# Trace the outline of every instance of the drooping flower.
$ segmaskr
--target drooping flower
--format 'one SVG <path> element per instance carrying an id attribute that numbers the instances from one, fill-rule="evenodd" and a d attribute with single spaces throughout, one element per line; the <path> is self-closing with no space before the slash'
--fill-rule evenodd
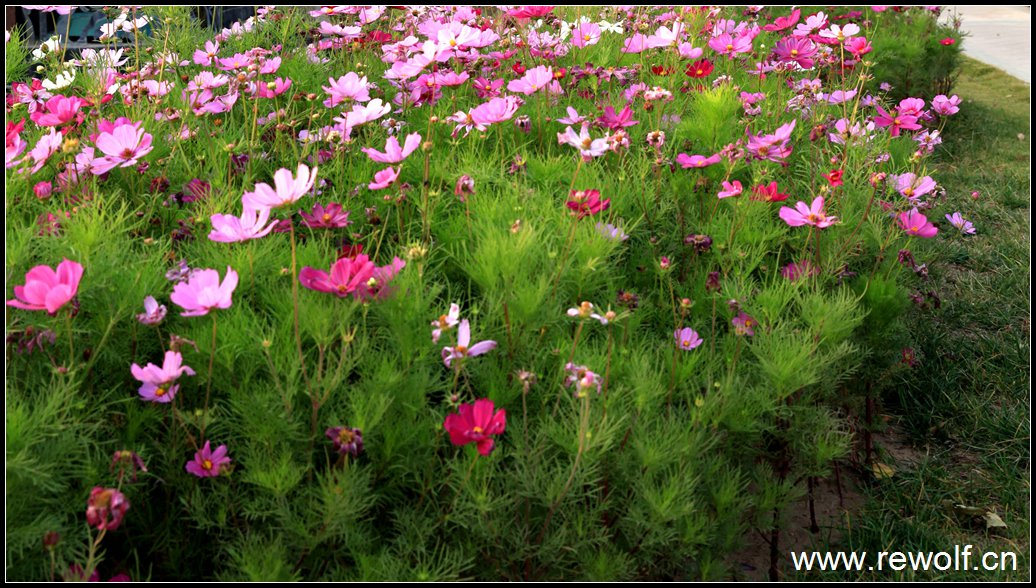
<path id="1" fill-rule="evenodd" d="M 816 197 L 810 206 L 801 201 L 797 202 L 794 209 L 784 206 L 780 209 L 779 216 L 783 220 L 790 226 L 795 227 L 805 225 L 810 225 L 821 229 L 837 223 L 837 217 L 829 217 L 823 212 L 824 202 L 824 197 Z"/>
<path id="2" fill-rule="evenodd" d="M 722 189 L 718 194 L 718 198 L 721 199 L 740 195 L 743 191 L 743 187 L 740 181 L 736 180 L 732 183 L 725 181 L 722 182 Z"/>
<path id="3" fill-rule="evenodd" d="M 900 213 L 897 218 L 899 225 L 907 234 L 924 238 L 929 238 L 933 237 L 939 232 L 936 226 L 928 221 L 927 217 L 913 208 L 912 210 Z"/>
<path id="4" fill-rule="evenodd" d="M 167 306 L 159 304 L 153 296 L 147 296 L 144 301 L 144 308 L 145 312 L 137 315 L 137 319 L 141 324 L 150 325 L 157 325 L 163 321 L 167 313 Z"/>
<path id="5" fill-rule="evenodd" d="M 368 155 L 373 161 L 381 163 L 394 164 L 399 163 L 403 161 L 420 146 L 422 137 L 417 133 L 410 133 L 405 139 L 403 146 L 401 147 L 397 138 L 393 136 L 388 138 L 384 154 L 372 148 L 362 148 L 361 151 Z"/>
<path id="6" fill-rule="evenodd" d="M 217 477 L 222 467 L 228 464 L 232 461 L 227 455 L 228 449 L 226 445 L 220 445 L 215 451 L 211 450 L 210 441 L 206 440 L 202 449 L 196 452 L 193 460 L 187 462 L 185 467 L 186 471 L 200 478 L 209 477 Z"/>
<path id="7" fill-rule="evenodd" d="M 42 265 L 36 266 L 27 272 L 25 285 L 14 286 L 15 298 L 7 301 L 7 305 L 26 310 L 45 310 L 52 315 L 76 296 L 79 284 L 84 271 L 83 266 L 76 262 L 65 259 L 57 265 L 56 271 L 48 266 Z"/>
<path id="8" fill-rule="evenodd" d="M 196 374 L 190 366 L 183 365 L 182 355 L 175 351 L 166 351 L 162 367 L 149 363 L 143 368 L 134 362 L 131 367 L 131 372 L 134 378 L 142 383 L 138 391 L 143 400 L 160 403 L 169 403 L 174 399 L 179 387 L 175 382 L 184 374 L 192 376 Z"/>
<path id="9" fill-rule="evenodd" d="M 132 476 L 132 480 L 136 482 L 138 470 L 147 474 L 148 470 L 142 458 L 136 452 L 128 450 L 119 450 L 114 452 L 110 466 L 110 471 L 114 472 L 117 467 L 120 472 L 120 477 L 128 470 Z"/>
<path id="10" fill-rule="evenodd" d="M 228 243 L 241 242 L 252 239 L 262 238 L 271 232 L 276 225 L 276 221 L 268 222 L 271 209 L 263 207 L 259 208 L 252 208 L 246 205 L 243 210 L 241 218 L 230 215 L 217 214 L 211 215 L 212 230 L 208 237 L 211 241 Z"/>
<path id="11" fill-rule="evenodd" d="M 292 204 L 312 190 L 316 179 L 318 168 L 311 169 L 301 162 L 294 177 L 289 169 L 281 169 L 274 173 L 274 187 L 264 183 L 257 183 L 254 191 L 245 193 L 242 197 L 242 202 L 245 207 L 256 209 L 273 209 Z"/>
<path id="12" fill-rule="evenodd" d="M 460 315 L 460 309 L 459 305 L 455 303 L 451 303 L 448 313 L 440 316 L 436 321 L 432 321 L 431 326 L 434 327 L 432 334 L 433 343 L 438 343 L 442 333 L 451 329 L 459 323 Z"/>
<path id="13" fill-rule="evenodd" d="M 342 205 L 335 202 L 330 202 L 326 207 L 318 203 L 314 204 L 310 213 L 303 211 L 299 211 L 303 219 L 304 224 L 310 228 L 343 228 L 353 223 L 349 219 L 349 211 L 343 209 Z"/>
<path id="14" fill-rule="evenodd" d="M 238 274 L 229 265 L 222 284 L 217 270 L 211 269 L 194 270 L 186 280 L 177 283 L 170 297 L 171 301 L 175 303 L 185 310 L 180 316 L 204 316 L 214 309 L 226 309 L 232 305 L 232 295 L 238 283 Z"/>
<path id="15" fill-rule="evenodd" d="M 91 492 L 87 504 L 86 517 L 89 525 L 100 530 L 115 530 L 120 526 L 125 514 L 128 510 L 130 505 L 124 494 L 117 489 L 95 486 Z"/>
<path id="16" fill-rule="evenodd" d="M 368 184 L 368 189 L 373 190 L 378 190 L 387 188 L 394 184 L 399 175 L 400 170 L 391 166 L 375 173 L 373 181 Z"/>
<path id="17" fill-rule="evenodd" d="M 474 180 L 469 175 L 464 174 L 456 181 L 454 195 L 462 202 L 466 202 L 467 196 L 475 194 L 475 187 Z"/>
<path id="18" fill-rule="evenodd" d="M 334 449 L 342 455 L 347 454 L 357 456 L 364 450 L 362 432 L 359 428 L 341 426 L 326 429 L 325 434 L 333 443 Z"/>
<path id="19" fill-rule="evenodd" d="M 608 209 L 610 206 L 610 199 L 601 200 L 599 190 L 573 190 L 566 205 L 578 219 L 581 219 Z"/>
<path id="20" fill-rule="evenodd" d="M 483 354 L 496 348 L 497 342 L 489 340 L 470 345 L 470 328 L 469 321 L 465 319 L 461 321 L 458 331 L 457 345 L 453 347 L 446 346 L 442 350 L 442 356 L 444 363 L 447 367 L 451 367 L 454 360 L 477 356 Z"/>
<path id="21" fill-rule="evenodd" d="M 579 365 L 570 362 L 566 364 L 565 369 L 568 373 L 564 381 L 565 387 L 573 387 L 573 393 L 576 398 L 583 398 L 587 396 L 591 390 L 596 388 L 597 394 L 601 393 L 603 378 L 585 366 Z"/>
<path id="22" fill-rule="evenodd" d="M 960 212 L 953 212 L 955 213 L 945 215 L 945 218 L 964 235 L 972 235 L 976 234 L 976 230 L 971 222 L 964 219 Z"/>
<path id="23" fill-rule="evenodd" d="M 506 413 L 503 409 L 494 412 L 495 408 L 494 403 L 488 399 L 478 399 L 472 404 L 461 404 L 458 410 L 458 414 L 449 414 L 444 421 L 444 427 L 450 436 L 451 443 L 458 446 L 476 443 L 478 453 L 483 456 L 488 456 L 493 450 L 495 446 L 495 441 L 492 437 L 504 433 L 506 425 Z"/>

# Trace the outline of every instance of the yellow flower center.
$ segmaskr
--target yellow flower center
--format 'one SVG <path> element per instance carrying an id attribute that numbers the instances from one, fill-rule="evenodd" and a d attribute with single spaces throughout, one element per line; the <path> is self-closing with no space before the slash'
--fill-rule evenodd
<path id="1" fill-rule="evenodd" d="M 160 388 L 162 387 L 156 389 L 155 394 L 156 397 L 160 397 L 164 396 L 167 392 L 168 391 L 164 388 Z"/>
<path id="2" fill-rule="evenodd" d="M 485 431 L 479 426 L 474 426 L 472 430 L 473 433 L 481 434 Z"/>
<path id="3" fill-rule="evenodd" d="M 456 345 L 455 350 L 458 354 L 462 355 L 466 355 L 468 351 L 467 347 L 463 345 Z"/>
<path id="4" fill-rule="evenodd" d="M 212 469 L 213 465 L 214 464 L 210 461 L 212 460 L 205 459 L 202 464 L 202 468 L 207 471 Z"/>
<path id="5" fill-rule="evenodd" d="M 327 213 L 324 213 L 322 217 L 323 222 L 327 223 L 328 222 L 331 220 L 331 215 Z"/>

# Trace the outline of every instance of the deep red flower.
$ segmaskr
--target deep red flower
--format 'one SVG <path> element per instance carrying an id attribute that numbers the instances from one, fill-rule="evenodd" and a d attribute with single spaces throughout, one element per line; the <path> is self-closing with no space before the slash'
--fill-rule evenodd
<path id="1" fill-rule="evenodd" d="M 827 174 L 822 175 L 828 180 L 831 187 L 838 187 L 843 185 L 842 179 L 844 172 L 840 169 L 836 169 Z"/>
<path id="2" fill-rule="evenodd" d="M 702 78 L 708 76 L 714 69 L 712 62 L 707 59 L 700 59 L 688 65 L 685 71 L 685 74 L 693 78 Z"/>
<path id="3" fill-rule="evenodd" d="M 525 73 L 526 69 L 524 65 L 522 65 L 521 61 L 516 61 L 511 68 L 514 73 L 518 75 L 522 75 Z"/>
<path id="4" fill-rule="evenodd" d="M 940 39 L 939 43 L 945 46 L 949 46 L 955 44 L 956 40 L 952 38 L 945 38 L 941 40 Z"/>

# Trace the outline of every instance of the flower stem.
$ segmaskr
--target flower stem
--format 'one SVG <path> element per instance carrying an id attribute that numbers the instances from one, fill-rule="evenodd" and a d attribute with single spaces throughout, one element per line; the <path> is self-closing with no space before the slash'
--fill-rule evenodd
<path id="1" fill-rule="evenodd" d="M 205 432 L 208 418 L 208 414 L 211 392 L 214 363 L 214 359 L 216 350 L 217 338 L 217 323 L 216 314 L 212 312 L 212 344 L 210 352 L 210 358 L 208 372 L 208 377 L 205 400 L 203 411 L 201 426 L 201 438 L 205 440 Z"/>

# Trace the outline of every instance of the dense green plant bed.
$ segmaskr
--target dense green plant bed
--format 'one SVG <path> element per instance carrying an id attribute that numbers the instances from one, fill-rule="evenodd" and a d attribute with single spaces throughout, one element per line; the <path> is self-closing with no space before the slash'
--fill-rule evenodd
<path id="1" fill-rule="evenodd" d="M 110 15 L 108 49 L 71 58 L 59 41 L 25 48 L 17 32 L 8 42 L 8 72 L 22 72 L 7 95 L 7 569 L 13 580 L 128 575 L 135 579 L 702 579 L 731 577 L 728 555 L 751 533 L 763 533 L 775 550 L 770 575 L 777 578 L 786 509 L 842 464 L 873 467 L 873 431 L 885 387 L 911 368 L 909 316 L 937 303 L 922 285 L 933 242 L 968 244 L 970 224 L 945 206 L 930 162 L 960 101 L 950 93 L 894 98 L 872 73 L 897 55 L 883 40 L 934 16 L 921 9 L 882 12 L 738 10 L 327 7 L 313 11 L 271 8 L 213 38 L 178 8 Z"/>

